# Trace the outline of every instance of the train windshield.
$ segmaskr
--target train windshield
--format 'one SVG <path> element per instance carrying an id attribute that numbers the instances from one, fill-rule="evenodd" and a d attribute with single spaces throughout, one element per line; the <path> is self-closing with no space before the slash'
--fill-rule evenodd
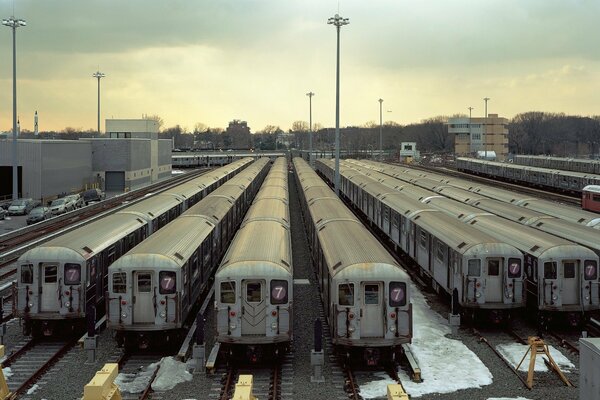
<path id="1" fill-rule="evenodd" d="M 350 283 L 340 284 L 338 288 L 339 300 L 339 305 L 346 306 L 354 306 L 354 284 Z"/>
<path id="2" fill-rule="evenodd" d="M 79 264 L 75 264 L 67 263 L 64 267 L 64 280 L 66 285 L 76 285 L 80 283 L 81 279 L 81 267 Z"/>
<path id="3" fill-rule="evenodd" d="M 112 284 L 113 288 L 113 293 L 126 293 L 126 273 L 124 272 L 118 272 L 113 274 Z"/>
<path id="4" fill-rule="evenodd" d="M 406 305 L 406 283 L 402 282 L 390 282 L 389 287 L 389 303 L 390 307 L 401 307 Z"/>
<path id="5" fill-rule="evenodd" d="M 221 296 L 220 294 L 221 303 L 228 304 L 233 304 L 237 301 L 235 300 L 236 288 L 236 282 L 232 281 L 227 281 L 225 282 L 221 282 L 220 288 Z"/>
<path id="6" fill-rule="evenodd" d="M 500 274 L 500 260 L 498 259 L 488 259 L 488 275 L 491 276 L 499 276 Z"/>
<path id="7" fill-rule="evenodd" d="M 254 303 L 258 303 L 262 301 L 262 286 L 260 282 L 247 282 L 246 285 L 246 298 L 247 302 Z"/>
<path id="8" fill-rule="evenodd" d="M 468 260 L 468 276 L 473 276 L 477 277 L 481 275 L 481 260 L 477 259 L 470 259 L 472 260 Z"/>
<path id="9" fill-rule="evenodd" d="M 280 304 L 286 304 L 288 301 L 288 282 L 284 280 L 273 280 L 270 282 L 271 296 L 271 304 L 275 305 Z"/>
<path id="10" fill-rule="evenodd" d="M 545 262 L 544 265 L 544 279 L 557 279 L 557 262 Z"/>
<path id="11" fill-rule="evenodd" d="M 575 262 L 571 261 L 563 262 L 563 266 L 564 278 L 569 279 L 575 278 L 576 273 Z"/>
<path id="12" fill-rule="evenodd" d="M 597 262 L 594 260 L 586 260 L 585 262 L 584 275 L 586 280 L 593 280 L 597 279 L 598 274 L 597 271 Z"/>
<path id="13" fill-rule="evenodd" d="M 21 266 L 21 282 L 25 284 L 32 284 L 33 282 L 33 265 L 31 264 L 25 264 Z"/>

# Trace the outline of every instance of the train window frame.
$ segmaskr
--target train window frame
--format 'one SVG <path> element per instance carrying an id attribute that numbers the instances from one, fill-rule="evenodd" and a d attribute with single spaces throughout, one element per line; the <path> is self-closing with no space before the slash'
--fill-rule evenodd
<path id="1" fill-rule="evenodd" d="M 22 264 L 21 267 L 21 273 L 20 275 L 21 283 L 26 284 L 33 284 L 33 264 Z M 27 280 L 23 279 L 25 275 L 26 274 L 23 273 L 27 271 L 29 274 L 29 278 L 31 278 Z"/>
<path id="2" fill-rule="evenodd" d="M 270 303 L 273 305 L 280 305 L 288 303 L 288 298 L 289 294 L 288 289 L 288 282 L 285 280 L 270 280 Z M 274 293 L 278 288 L 282 288 L 278 293 Z M 283 293 L 283 296 L 280 296 L 282 289 Z"/>
<path id="3" fill-rule="evenodd" d="M 44 282 L 42 283 L 57 283 L 58 281 L 58 265 L 56 264 L 52 264 L 44 263 L 42 264 L 43 270 Z M 54 270 L 54 274 L 48 275 L 47 270 L 53 268 Z"/>
<path id="4" fill-rule="evenodd" d="M 522 274 L 522 264 L 520 259 L 516 258 L 509 258 L 508 263 L 508 268 L 507 273 L 509 278 L 520 278 Z M 518 272 L 514 273 L 511 268 L 515 263 L 518 264 Z"/>
<path id="5" fill-rule="evenodd" d="M 481 260 L 479 259 L 469 259 L 467 263 L 467 276 L 470 277 L 480 277 L 481 275 Z"/>
<path id="6" fill-rule="evenodd" d="M 151 293 L 152 291 L 152 273 L 150 272 L 138 272 L 135 274 L 136 280 L 136 287 L 138 292 L 141 293 Z M 142 282 L 142 285 L 140 285 L 140 282 Z M 141 289 L 143 288 L 144 290 Z"/>
<path id="7" fill-rule="evenodd" d="M 584 265 L 584 279 L 589 281 L 598 279 L 598 266 L 596 261 L 594 260 L 585 260 Z M 593 275 L 588 273 L 588 268 L 593 266 Z"/>
<path id="8" fill-rule="evenodd" d="M 443 242 L 438 239 L 437 241 L 436 239 L 436 257 L 439 261 L 444 262 L 444 260 L 445 246 Z"/>
<path id="9" fill-rule="evenodd" d="M 547 262 L 549 261 L 545 262 L 544 263 L 544 279 L 557 279 L 558 273 L 558 266 L 556 261 Z M 549 266 L 553 266 L 553 269 L 550 269 Z"/>
<path id="10" fill-rule="evenodd" d="M 576 262 L 574 261 L 563 261 L 563 277 L 566 279 L 572 279 L 576 278 Z"/>
<path id="11" fill-rule="evenodd" d="M 500 276 L 500 270 L 501 260 L 497 258 L 488 258 L 487 261 L 487 275 L 490 276 Z M 492 264 L 495 263 L 495 265 Z"/>
<path id="12" fill-rule="evenodd" d="M 64 280 L 65 285 L 79 285 L 81 282 L 81 266 L 80 264 L 72 263 L 65 263 L 63 268 Z M 68 275 L 68 271 L 76 271 L 74 270 L 78 270 L 77 279 L 69 279 L 73 277 L 73 276 L 69 277 Z"/>
<path id="13" fill-rule="evenodd" d="M 175 294 L 177 291 L 177 273 L 174 271 L 160 271 L 159 274 L 159 294 L 167 295 L 170 294 Z M 162 283 L 164 278 L 168 278 L 168 277 L 172 278 L 173 284 L 172 288 L 166 289 L 168 288 L 164 288 Z"/>
<path id="14" fill-rule="evenodd" d="M 115 293 L 123 294 L 127 292 L 127 273 L 125 272 L 114 272 L 112 275 L 111 280 L 112 292 Z M 116 278 L 120 278 L 121 280 L 120 282 L 116 282 Z"/>
<path id="15" fill-rule="evenodd" d="M 397 282 L 393 281 L 389 283 L 389 307 L 402 307 L 406 306 L 407 302 L 407 284 L 404 282 Z M 398 291 L 399 289 L 403 294 L 402 298 L 398 300 L 394 300 L 393 293 Z"/>
<path id="16" fill-rule="evenodd" d="M 380 284 L 376 283 L 365 283 L 363 287 L 363 291 L 364 293 L 363 300 L 365 305 L 380 305 L 381 303 L 380 294 L 381 290 Z M 376 292 L 377 296 L 375 303 L 373 300 L 372 293 L 373 293 Z M 376 288 L 376 291 L 368 291 L 367 289 L 368 287 L 372 287 Z"/>
<path id="17" fill-rule="evenodd" d="M 355 298 L 354 283 L 347 282 L 338 284 L 338 304 L 341 306 L 354 306 Z M 345 287 L 349 290 L 345 291 L 341 288 Z"/>
<path id="18" fill-rule="evenodd" d="M 236 281 L 224 281 L 220 283 L 220 302 L 223 304 L 235 304 L 236 302 Z M 232 296 L 233 301 L 225 301 L 229 298 L 224 297 L 230 295 L 233 294 L 233 298 Z M 229 288 L 226 288 L 225 285 L 229 285 Z"/>
<path id="19" fill-rule="evenodd" d="M 427 248 L 427 232 L 422 229 L 420 229 L 419 232 L 420 232 L 419 245 L 423 248 Z"/>
<path id="20" fill-rule="evenodd" d="M 246 302 L 251 303 L 258 303 L 262 302 L 263 296 L 262 290 L 263 286 L 262 282 L 256 281 L 250 281 L 245 283 L 245 296 Z M 258 297 L 256 297 L 257 290 L 256 289 L 256 285 L 258 285 Z"/>

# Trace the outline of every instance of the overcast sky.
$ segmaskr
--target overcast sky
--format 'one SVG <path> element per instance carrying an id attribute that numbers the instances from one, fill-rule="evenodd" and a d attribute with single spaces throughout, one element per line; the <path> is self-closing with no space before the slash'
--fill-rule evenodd
<path id="1" fill-rule="evenodd" d="M 96 127 L 97 84 L 92 75 L 98 68 L 107 75 L 101 82 L 102 118 L 140 118 L 142 114 L 161 115 L 167 127 L 178 124 L 191 130 L 198 121 L 212 127 L 225 127 L 232 118 L 246 120 L 253 132 L 271 124 L 288 130 L 295 119 L 308 121 L 308 92 L 313 90 L 313 121 L 329 127 L 335 125 L 335 30 L 326 20 L 338 12 L 338 0 L 20 0 L 14 2 L 14 16 L 27 20 L 27 27 L 17 29 L 18 107 L 22 128 L 33 129 L 34 110 L 40 114 L 40 130 Z M 351 20 L 341 31 L 341 125 L 359 125 L 379 119 L 379 98 L 383 98 L 384 119 L 405 124 L 440 115 L 468 113 L 467 107 L 474 106 L 473 116 L 484 114 L 483 97 L 491 97 L 487 111 L 509 117 L 521 112 L 536 110 L 585 115 L 600 115 L 600 0 L 341 0 L 339 14 Z M 9 130 L 12 125 L 12 40 L 9 28 L 0 26 L 0 130 Z M 0 0 L 0 17 L 5 18 L 13 15 L 13 0 Z"/>

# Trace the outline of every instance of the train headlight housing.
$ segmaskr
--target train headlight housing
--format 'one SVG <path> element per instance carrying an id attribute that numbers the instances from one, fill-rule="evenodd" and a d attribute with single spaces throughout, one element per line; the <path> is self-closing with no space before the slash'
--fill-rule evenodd
<path id="1" fill-rule="evenodd" d="M 585 298 L 585 300 L 589 300 L 590 296 L 589 298 L 589 295 L 586 295 Z"/>
<path id="2" fill-rule="evenodd" d="M 557 300 L 558 297 L 555 295 L 553 295 L 552 298 L 552 300 Z"/>
<path id="3" fill-rule="evenodd" d="M 396 327 L 394 326 L 390 326 L 389 331 L 393 333 L 396 331 Z"/>
<path id="4" fill-rule="evenodd" d="M 238 326 L 234 323 L 231 323 L 229 326 L 230 330 L 235 330 L 237 327 Z"/>
<path id="5" fill-rule="evenodd" d="M 122 312 L 121 315 L 122 318 L 127 318 L 127 313 L 126 312 Z"/>
<path id="6" fill-rule="evenodd" d="M 277 323 L 275 322 L 274 321 L 271 325 L 271 329 L 274 330 L 278 329 L 277 328 Z"/>
<path id="7" fill-rule="evenodd" d="M 159 315 L 160 315 L 161 318 L 165 318 L 166 314 L 165 311 L 161 311 Z"/>
<path id="8" fill-rule="evenodd" d="M 481 297 L 481 293 L 477 292 L 479 293 L 476 293 L 476 297 L 479 298 Z"/>
<path id="9" fill-rule="evenodd" d="M 30 303 L 28 304 L 30 308 L 33 308 L 34 304 L 32 303 Z"/>
<path id="10" fill-rule="evenodd" d="M 355 331 L 355 327 L 351 326 L 348 328 L 348 330 L 351 334 L 352 333 Z"/>

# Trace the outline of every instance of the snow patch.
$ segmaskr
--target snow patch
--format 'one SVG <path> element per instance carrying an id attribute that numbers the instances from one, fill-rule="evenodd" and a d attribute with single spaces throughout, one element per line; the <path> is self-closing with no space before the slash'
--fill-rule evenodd
<path id="1" fill-rule="evenodd" d="M 524 345 L 517 343 L 510 343 L 497 345 L 496 348 L 503 357 L 506 360 L 515 368 L 529 349 L 529 345 Z M 568 372 L 575 369 L 575 365 L 558 350 L 551 346 L 549 346 L 550 354 L 559 367 L 564 372 Z M 538 354 L 535 361 L 535 372 L 548 372 L 548 369 L 543 361 L 545 357 L 545 355 Z M 519 371 L 528 371 L 529 367 L 529 362 L 531 353 L 529 352 L 519 368 Z"/>
<path id="2" fill-rule="evenodd" d="M 411 284 L 411 301 L 413 305 L 413 340 L 411 346 L 412 352 L 420 366 L 423 379 L 422 383 L 412 382 L 407 374 L 402 370 L 397 371 L 406 392 L 414 398 L 433 393 L 449 393 L 464 389 L 479 388 L 492 383 L 492 374 L 479 358 L 460 341 L 444 337 L 451 333 L 448 322 L 435 312 L 431 310 L 424 297 L 415 286 Z M 385 397 L 388 383 L 395 383 L 388 379 L 368 383 L 360 388 L 362 396 L 365 387 L 369 397 L 364 398 Z M 462 371 L 458 375 L 456 371 Z"/>
<path id="3" fill-rule="evenodd" d="M 159 363 L 153 363 L 146 367 L 142 367 L 141 370 L 136 373 L 119 373 L 114 381 L 118 385 L 121 392 L 131 393 L 133 394 L 138 393 L 142 393 L 145 389 Z"/>
<path id="4" fill-rule="evenodd" d="M 486 400 L 531 400 L 526 398 L 521 397 L 513 398 L 504 397 L 500 398 L 489 398 Z"/>
<path id="5" fill-rule="evenodd" d="M 2 369 L 5 378 L 8 382 L 8 378 L 10 378 L 13 374 L 13 373 L 10 367 L 6 367 Z"/>
<path id="6" fill-rule="evenodd" d="M 38 384 L 34 384 L 26 393 L 27 395 L 31 395 L 35 393 L 35 392 L 39 387 L 39 385 Z"/>
<path id="7" fill-rule="evenodd" d="M 390 384 L 396 384 L 397 382 L 392 379 L 385 373 L 380 373 L 373 374 L 377 377 L 381 377 L 381 380 L 372 381 L 364 385 L 360 385 L 360 394 L 363 399 L 371 399 L 385 397 L 387 393 L 387 386 Z"/>
<path id="8" fill-rule="evenodd" d="M 192 380 L 192 373 L 188 372 L 186 364 L 176 360 L 172 357 L 166 357 L 161 360 L 160 368 L 154 381 L 152 384 L 152 389 L 156 391 L 165 391 L 173 389 L 177 384 Z"/>

